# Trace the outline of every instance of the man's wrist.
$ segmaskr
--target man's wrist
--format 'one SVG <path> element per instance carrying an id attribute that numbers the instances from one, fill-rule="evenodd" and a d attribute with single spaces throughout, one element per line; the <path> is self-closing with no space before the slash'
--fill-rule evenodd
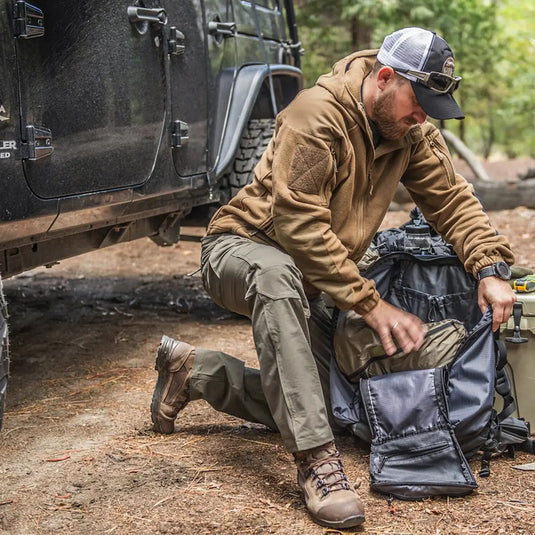
<path id="1" fill-rule="evenodd" d="M 491 276 L 494 276 L 506 281 L 511 279 L 511 270 L 506 262 L 501 261 L 488 266 L 483 268 L 478 272 L 477 277 L 480 282 L 484 278 Z"/>

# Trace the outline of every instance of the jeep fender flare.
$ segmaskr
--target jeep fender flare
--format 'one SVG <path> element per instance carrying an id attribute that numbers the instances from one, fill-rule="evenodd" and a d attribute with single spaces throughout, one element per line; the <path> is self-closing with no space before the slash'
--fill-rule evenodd
<path id="1" fill-rule="evenodd" d="M 281 109 L 287 105 L 302 88 L 302 71 L 295 67 L 283 64 L 252 64 L 241 67 L 237 72 L 232 71 L 233 80 L 231 88 L 231 92 L 225 116 L 220 122 L 220 127 L 215 129 L 222 131 L 219 147 L 212 169 L 209 173 L 209 182 L 214 185 L 229 169 L 238 150 L 243 131 L 256 109 L 255 118 L 271 118 L 275 116 L 271 102 L 267 112 L 264 106 L 260 106 L 260 95 L 265 83 L 276 85 L 277 89 L 275 93 L 277 110 Z M 222 86 L 229 85 L 220 82 Z"/>

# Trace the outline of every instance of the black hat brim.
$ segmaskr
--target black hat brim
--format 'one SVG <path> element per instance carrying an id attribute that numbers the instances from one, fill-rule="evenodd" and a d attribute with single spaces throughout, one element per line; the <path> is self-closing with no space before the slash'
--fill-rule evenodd
<path id="1" fill-rule="evenodd" d="M 453 97 L 451 93 L 439 93 L 427 88 L 422 84 L 415 81 L 411 81 L 412 88 L 419 104 L 427 115 L 435 119 L 441 120 L 452 119 L 464 119 L 465 117 L 461 109 Z"/>

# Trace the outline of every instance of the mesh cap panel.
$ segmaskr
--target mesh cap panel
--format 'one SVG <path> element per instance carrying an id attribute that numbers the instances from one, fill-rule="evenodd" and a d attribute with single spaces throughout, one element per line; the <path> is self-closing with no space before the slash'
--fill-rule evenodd
<path id="1" fill-rule="evenodd" d="M 399 69 L 422 70 L 427 60 L 434 36 L 432 32 L 418 28 L 408 28 L 394 32 L 387 36 L 384 41 L 378 54 L 377 59 L 384 65 Z"/>

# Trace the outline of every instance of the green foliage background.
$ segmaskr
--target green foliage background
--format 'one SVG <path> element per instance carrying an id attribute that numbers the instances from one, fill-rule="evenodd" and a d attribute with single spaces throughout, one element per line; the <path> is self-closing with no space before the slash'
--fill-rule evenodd
<path id="1" fill-rule="evenodd" d="M 378 48 L 386 34 L 406 26 L 420 26 L 433 30 L 446 39 L 454 52 L 456 61 L 456 73 L 464 78 L 456 97 L 467 117 L 464 121 L 448 121 L 446 127 L 458 134 L 474 151 L 485 157 L 495 155 L 511 157 L 526 156 L 535 157 L 535 2 L 531 0 L 437 0 L 431 2 L 425 0 L 296 0 L 300 39 L 305 49 L 302 65 L 307 86 L 312 85 L 319 75 L 329 71 L 334 62 L 355 50 L 366 48 Z"/>

